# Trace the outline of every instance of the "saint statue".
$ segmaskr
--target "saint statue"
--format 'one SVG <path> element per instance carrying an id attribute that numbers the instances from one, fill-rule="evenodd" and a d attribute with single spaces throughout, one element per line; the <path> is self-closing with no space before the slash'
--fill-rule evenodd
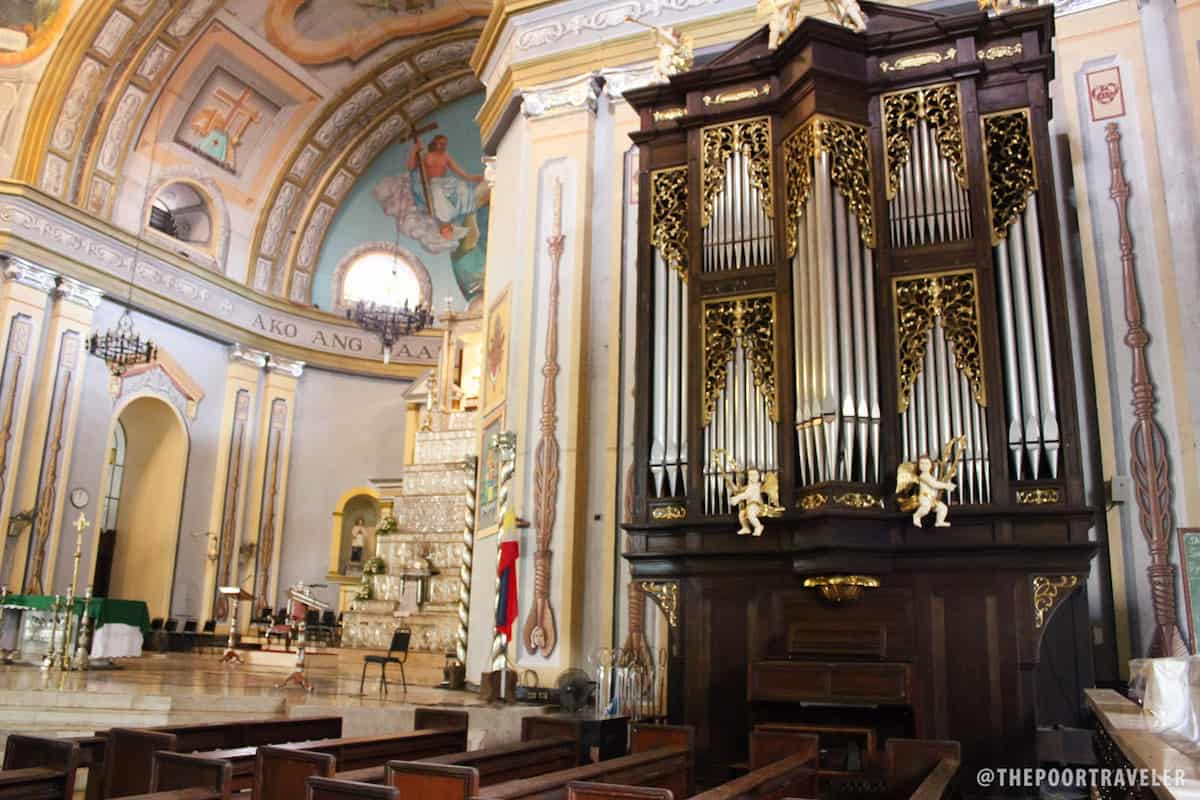
<path id="1" fill-rule="evenodd" d="M 362 564 L 367 531 L 363 518 L 358 517 L 351 531 L 351 549 L 350 560 L 351 564 L 358 565 Z"/>

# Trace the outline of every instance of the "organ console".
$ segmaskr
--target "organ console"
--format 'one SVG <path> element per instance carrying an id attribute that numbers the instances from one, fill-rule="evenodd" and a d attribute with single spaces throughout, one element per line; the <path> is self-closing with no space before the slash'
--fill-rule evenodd
<path id="1" fill-rule="evenodd" d="M 765 28 L 703 66 L 624 95 L 640 114 L 637 327 L 634 511 L 626 551 L 635 579 L 678 584 L 678 626 L 671 632 L 671 720 L 696 725 L 702 764 L 739 759 L 737 731 L 770 715 L 861 722 L 866 705 L 882 720 L 880 732 L 961 741 L 968 764 L 1029 763 L 1035 718 L 1038 651 L 1052 613 L 1085 580 L 1095 546 L 1089 535 L 1094 513 L 1084 494 L 1074 359 L 1090 359 L 1087 342 L 1071 342 L 1048 135 L 1053 7 L 1041 6 L 1001 14 L 924 12 L 863 2 L 869 26 L 862 34 L 809 17 L 774 51 Z M 893 498 L 897 467 L 960 437 L 954 490 L 948 493 L 954 527 L 916 529 Z M 783 511 L 760 538 L 737 537 L 724 465 L 777 478 Z M 879 586 L 832 605 L 803 581 L 852 574 Z"/>

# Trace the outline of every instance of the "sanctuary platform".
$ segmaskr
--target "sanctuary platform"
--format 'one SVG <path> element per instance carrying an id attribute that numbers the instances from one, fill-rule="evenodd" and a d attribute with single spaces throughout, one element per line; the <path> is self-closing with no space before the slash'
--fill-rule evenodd
<path id="1" fill-rule="evenodd" d="M 153 726 L 253 718 L 283 718 L 329 715 L 343 716 L 345 736 L 369 736 L 412 730 L 415 707 L 448 706 L 469 711 L 469 743 L 472 748 L 520 740 L 521 717 L 547 711 L 541 706 L 501 706 L 484 704 L 475 693 L 434 688 L 441 679 L 442 656 L 412 653 L 406 666 L 407 693 L 399 686 L 399 670 L 390 666 L 388 696 L 378 694 L 378 668 L 369 669 L 364 695 L 358 695 L 362 657 L 375 651 L 339 649 L 311 662 L 308 675 L 314 691 L 274 688 L 290 671 L 291 666 L 251 660 L 242 665 L 222 665 L 219 655 L 188 653 L 149 654 L 121 661 L 119 669 L 64 673 L 17 665 L 0 666 L 0 741 L 13 733 L 61 736 L 85 735 L 118 726 Z"/>

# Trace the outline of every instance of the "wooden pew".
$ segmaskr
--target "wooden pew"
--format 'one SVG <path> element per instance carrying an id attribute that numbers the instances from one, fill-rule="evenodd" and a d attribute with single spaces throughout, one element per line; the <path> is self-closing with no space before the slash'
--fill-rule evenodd
<path id="1" fill-rule="evenodd" d="M 399 791 L 389 786 L 316 777 L 310 777 L 307 781 L 305 800 L 401 800 Z"/>
<path id="2" fill-rule="evenodd" d="M 697 795 L 692 795 L 691 800 L 776 800 L 793 797 L 816 797 L 815 753 L 798 753 L 759 768 L 729 782 Z M 673 800 L 676 796 L 670 790 L 587 782 L 573 782 L 567 786 L 567 800 Z"/>
<path id="3" fill-rule="evenodd" d="M 163 726 L 152 728 L 114 728 L 105 734 L 106 741 L 103 750 L 101 799 L 150 793 L 154 752 L 161 750 L 184 752 L 250 747 L 267 744 L 341 737 L 342 717 L 307 717 L 285 719 L 241 721 L 180 726 Z M 109 770 L 106 765 L 119 764 L 121 769 Z M 94 766 L 88 783 L 96 778 Z M 89 800 L 94 797 L 89 791 Z"/>
<path id="4" fill-rule="evenodd" d="M 326 739 L 270 745 L 203 751 L 193 755 L 216 762 L 228 762 L 232 767 L 234 792 L 261 786 L 276 796 L 289 798 L 302 796 L 304 789 L 304 778 L 314 774 L 331 778 L 338 764 L 345 764 L 352 769 L 384 763 L 392 759 L 417 759 L 462 752 L 466 747 L 467 729 L 442 729 L 438 728 L 381 736 Z M 298 777 L 294 780 L 287 778 L 287 785 L 295 789 L 291 794 L 282 789 L 276 791 L 277 779 L 263 780 L 261 771 L 265 768 L 284 776 L 295 773 Z M 322 759 L 308 758 L 312 753 L 321 754 Z M 330 767 L 316 767 L 327 762 Z"/>
<path id="5" fill-rule="evenodd" d="M 482 786 L 579 766 L 576 760 L 578 751 L 575 740 L 567 737 L 555 737 L 420 759 L 422 762 L 442 765 L 472 767 L 477 771 Z M 339 770 L 335 777 L 340 780 L 378 784 L 385 783 L 385 762 L 377 765 L 348 770 Z M 277 749 L 270 754 L 273 758 L 288 759 L 288 750 Z"/>
<path id="6" fill-rule="evenodd" d="M 72 800 L 79 759 L 79 745 L 72 741 L 15 734 L 11 734 L 7 739 L 0 778 L 0 797 L 4 800 Z"/>
<path id="7" fill-rule="evenodd" d="M 687 747 L 675 745 L 532 777 L 515 780 L 478 788 L 478 773 L 474 768 L 435 764 L 407 762 L 389 762 L 387 770 L 387 783 L 400 790 L 401 797 L 419 797 L 425 800 L 518 800 L 561 800 L 566 797 L 566 786 L 575 781 L 591 781 L 653 786 L 670 789 L 681 797 L 685 796 L 691 781 L 691 753 Z"/>
<path id="8" fill-rule="evenodd" d="M 155 754 L 152 781 L 153 792 L 129 796 L 124 800 L 232 800 L 232 772 L 230 764 L 185 754 L 162 751 Z M 171 769 L 163 770 L 162 765 L 170 765 Z"/>
<path id="9" fill-rule="evenodd" d="M 939 786 L 944 792 L 954 777 L 961 758 L 961 745 L 958 741 L 890 738 L 885 745 L 886 784 L 889 797 L 910 797 L 923 787 L 927 778 L 935 779 L 924 790 L 929 793 Z M 942 762 L 949 762 L 947 766 L 942 766 Z M 938 772 L 938 776 L 934 777 L 933 772 Z"/>

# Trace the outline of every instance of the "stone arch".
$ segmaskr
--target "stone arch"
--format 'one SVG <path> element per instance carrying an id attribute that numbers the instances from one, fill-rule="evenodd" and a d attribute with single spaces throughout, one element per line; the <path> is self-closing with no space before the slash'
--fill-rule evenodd
<path id="1" fill-rule="evenodd" d="M 216 182 L 197 168 L 179 167 L 165 171 L 158 176 L 146 195 L 138 223 L 138 229 L 143 236 L 171 249 L 184 248 L 191 259 L 223 275 L 226 271 L 230 241 L 231 220 L 227 204 Z M 193 189 L 205 200 L 213 226 L 213 233 L 208 248 L 170 237 L 149 226 L 151 207 L 162 190 L 175 183 L 185 183 Z"/>

